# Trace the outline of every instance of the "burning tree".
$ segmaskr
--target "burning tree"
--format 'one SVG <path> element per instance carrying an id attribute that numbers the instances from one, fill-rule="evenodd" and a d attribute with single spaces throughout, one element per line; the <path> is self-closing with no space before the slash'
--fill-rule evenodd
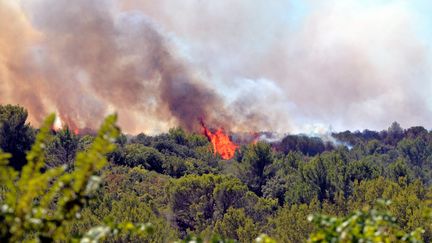
<path id="1" fill-rule="evenodd" d="M 230 137 L 224 133 L 222 128 L 217 129 L 215 133 L 211 132 L 211 130 L 207 128 L 203 121 L 201 121 L 201 127 L 202 125 L 204 135 L 207 137 L 212 144 L 215 156 L 217 154 L 219 154 L 223 159 L 228 160 L 234 157 L 235 153 L 235 152 L 239 147 L 238 145 L 231 141 Z"/>

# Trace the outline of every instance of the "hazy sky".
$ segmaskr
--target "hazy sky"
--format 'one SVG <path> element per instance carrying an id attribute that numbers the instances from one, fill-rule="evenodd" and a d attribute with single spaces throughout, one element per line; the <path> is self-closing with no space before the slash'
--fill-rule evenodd
<path id="1" fill-rule="evenodd" d="M 115 86 L 115 82 L 123 82 L 125 74 L 142 75 L 149 80 L 155 77 L 148 65 L 154 56 L 153 50 L 160 45 L 145 45 L 149 41 L 155 41 L 155 36 L 164 42 L 163 46 L 173 57 L 169 68 L 181 66 L 182 73 L 201 85 L 206 93 L 215 93 L 215 104 L 221 99 L 226 113 L 233 119 L 232 123 L 247 124 L 249 118 L 253 117 L 254 129 L 288 132 L 306 132 L 324 129 L 342 130 L 385 129 L 395 120 L 405 127 L 421 125 L 432 129 L 432 50 L 432 2 L 427 0 L 238 0 L 213 1 L 193 0 L 172 1 L 128 0 L 123 1 L 109 0 L 67 1 L 45 0 L 23 0 L 16 4 L 16 14 L 8 20 L 22 20 L 22 24 L 4 31 L 0 30 L 0 55 L 3 47 L 4 58 L 0 60 L 0 77 L 19 84 L 23 77 L 11 74 L 7 64 L 13 56 L 14 62 L 20 63 L 4 43 L 13 43 L 21 46 L 20 52 L 30 53 L 32 72 L 36 69 L 40 79 L 60 80 L 55 84 L 77 88 L 76 93 L 67 103 L 59 97 L 44 97 L 39 105 L 59 110 L 63 101 L 70 110 L 77 103 L 95 105 L 76 114 L 85 126 L 94 112 L 99 112 L 99 116 L 115 110 L 120 113 L 127 131 L 134 132 L 141 131 L 158 132 L 176 124 L 182 124 L 174 104 L 168 104 L 171 110 L 166 110 L 166 104 L 159 104 L 161 97 L 148 80 L 145 84 L 130 82 L 127 87 L 119 85 L 117 89 L 100 91 L 97 82 L 92 81 L 105 72 L 101 65 L 120 65 L 110 69 L 110 84 Z M 113 54 L 115 61 L 69 67 L 79 58 L 97 60 L 92 57 L 111 48 L 120 49 Z M 21 103 L 22 98 L 9 95 L 18 89 L 30 89 L 26 86 L 7 83 L 1 92 L 6 93 L 0 101 Z M 154 36 L 135 33 L 143 30 L 141 25 L 154 32 Z M 33 36 L 21 34 L 23 30 L 28 33 L 30 28 L 40 39 L 35 42 Z M 130 98 L 130 94 L 121 92 L 121 86 L 136 90 Z M 55 92 L 51 80 L 43 92 Z M 45 61 L 53 66 L 49 71 L 40 68 Z M 0 0 L 0 8 L 6 8 L 8 0 Z M 78 53 L 73 57 L 63 58 L 64 53 Z M 105 98 L 108 93 L 118 95 L 117 99 Z M 99 25 L 104 27 L 103 36 L 99 36 Z M 125 62 L 129 64 L 127 73 L 122 68 Z M 92 45 L 81 48 L 78 43 L 88 43 Z M 104 48 L 98 48 L 98 41 L 104 43 Z M 158 67 L 158 72 L 166 71 L 166 67 Z M 79 36 L 90 36 L 84 42 Z M 113 37 L 108 46 L 104 40 Z M 63 34 L 68 37 L 57 38 Z M 24 102 L 31 103 L 27 97 Z M 29 70 L 27 63 L 24 70 Z"/>

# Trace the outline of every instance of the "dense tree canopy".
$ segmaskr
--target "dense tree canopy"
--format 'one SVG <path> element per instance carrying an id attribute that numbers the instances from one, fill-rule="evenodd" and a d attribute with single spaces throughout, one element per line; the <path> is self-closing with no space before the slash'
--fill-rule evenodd
<path id="1" fill-rule="evenodd" d="M 19 226 L 21 231 L 14 239 L 22 239 L 28 237 L 46 237 L 56 239 L 66 239 L 52 234 L 52 229 L 57 227 L 63 235 L 80 236 L 101 235 L 92 226 L 105 225 L 98 230 L 114 233 L 106 242 L 169 242 L 177 239 L 214 240 L 227 238 L 243 242 L 273 242 L 265 234 L 269 235 L 277 242 L 311 242 L 367 240 L 432 241 L 432 132 L 422 127 L 402 128 L 395 122 L 385 131 L 364 131 L 333 133 L 332 140 L 304 135 L 290 135 L 278 142 L 261 141 L 254 144 L 242 144 L 232 160 L 224 160 L 214 154 L 206 137 L 200 134 L 186 132 L 180 128 L 171 129 L 168 133 L 151 136 L 145 134 L 117 136 L 109 141 L 117 146 L 95 153 L 95 144 L 101 143 L 98 136 L 90 134 L 75 134 L 66 129 L 54 132 L 49 129 L 35 129 L 26 123 L 27 113 L 21 106 L 0 106 L 0 148 L 13 156 L 8 162 L 17 170 L 6 169 L 0 180 L 0 204 L 12 206 L 16 211 L 1 210 L 8 215 L 20 214 L 24 221 L 29 219 L 24 209 L 38 208 L 46 193 L 56 188 L 56 178 L 75 188 L 70 178 L 83 172 L 83 167 L 92 171 L 85 177 L 96 179 L 100 187 L 92 195 L 72 202 L 79 204 L 79 213 L 72 216 L 66 212 L 67 220 L 59 225 L 47 223 L 47 228 L 38 228 L 31 224 Z M 152 223 L 153 234 L 133 234 L 126 224 L 117 224 L 112 222 Z M 47 136 L 38 154 L 42 159 L 26 165 L 26 161 L 34 161 L 33 151 L 27 154 L 36 134 Z M 29 190 L 19 183 L 29 172 L 31 166 L 34 179 L 30 188 L 37 194 L 27 197 Z M 9 237 L 16 222 L 8 218 L 1 226 L 2 237 Z M 57 194 L 47 209 L 56 212 Z M 383 226 L 386 230 L 381 238 L 372 238 Z M 376 206 L 380 199 L 392 202 L 380 208 Z M 93 162 L 106 157 L 107 163 L 96 166 Z M 6 168 L 5 163 L 7 156 L 2 156 L 2 168 Z M 76 190 L 87 190 L 88 182 L 85 187 L 77 186 Z M 109 231 L 117 227 L 121 231 Z M 57 177 L 57 172 L 63 176 Z"/>
<path id="2" fill-rule="evenodd" d="M 25 163 L 25 157 L 26 151 L 30 150 L 30 147 L 34 140 L 35 136 L 35 132 L 26 121 L 28 116 L 27 111 L 23 108 L 18 106 L 8 105 L 0 105 L 0 148 L 4 151 L 12 154 L 13 155 L 10 162 L 13 167 L 20 169 Z"/>

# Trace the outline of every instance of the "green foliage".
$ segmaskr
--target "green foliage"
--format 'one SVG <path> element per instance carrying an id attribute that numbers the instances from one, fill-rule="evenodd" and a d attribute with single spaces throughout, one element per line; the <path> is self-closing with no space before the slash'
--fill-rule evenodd
<path id="1" fill-rule="evenodd" d="M 387 206 L 387 210 L 397 218 L 396 222 L 406 231 L 412 231 L 421 226 L 425 230 L 425 234 L 423 234 L 424 241 L 428 242 L 432 237 L 432 217 L 427 216 L 428 212 L 431 207 L 431 199 L 432 201 L 431 188 L 427 189 L 418 181 L 408 184 L 402 180 L 398 183 L 380 177 L 376 179 L 368 181 L 363 181 L 354 185 L 353 193 L 349 200 L 349 206 L 352 211 L 366 206 L 370 207 L 374 205 L 376 201 L 376 198 L 382 198 L 386 200 L 390 200 L 392 203 Z"/>
<path id="2" fill-rule="evenodd" d="M 112 223 L 108 223 L 104 226 L 97 226 L 90 229 L 80 240 L 81 243 L 92 242 L 98 242 L 104 240 L 109 242 L 111 239 L 105 239 L 109 236 L 116 237 L 119 235 L 132 235 L 140 237 L 144 237 L 150 234 L 153 234 L 153 227 L 150 223 L 144 224 L 133 224 L 129 222 L 126 222 L 117 224 Z"/>
<path id="3" fill-rule="evenodd" d="M 303 154 L 313 156 L 323 152 L 327 149 L 332 148 L 331 144 L 325 144 L 320 137 L 310 137 L 303 135 L 295 136 L 297 135 L 289 135 L 282 139 L 279 146 L 281 150 L 286 154 L 292 151 L 299 151 Z"/>
<path id="4" fill-rule="evenodd" d="M 26 122 L 28 115 L 27 111 L 23 108 L 18 106 L 8 105 L 0 105 L 0 147 L 3 151 L 11 154 L 12 156 L 10 159 L 10 165 L 16 169 L 20 169 L 25 163 L 25 156 L 27 151 L 30 150 L 32 144 L 35 138 L 35 133 L 33 129 Z"/>
<path id="5" fill-rule="evenodd" d="M 262 194 L 262 187 L 265 183 L 266 178 L 268 175 L 266 169 L 272 164 L 273 160 L 273 156 L 269 144 L 263 142 L 259 142 L 256 144 L 252 144 L 246 148 L 242 160 L 243 167 L 244 172 L 242 176 L 243 181 L 248 185 L 251 190 L 261 197 Z"/>
<path id="6" fill-rule="evenodd" d="M 294 173 L 286 177 L 287 189 L 285 193 L 285 203 L 288 205 L 297 204 L 301 204 L 305 203 L 309 204 L 317 195 L 316 191 L 316 187 L 305 180 L 300 173 Z"/>
<path id="7" fill-rule="evenodd" d="M 79 139 L 77 135 L 67 128 L 57 132 L 51 141 L 47 142 L 46 155 L 46 166 L 51 167 L 56 167 L 62 165 L 66 165 L 70 168 L 73 164 L 78 147 Z"/>
<path id="8" fill-rule="evenodd" d="M 178 178 L 184 175 L 188 172 L 190 172 L 191 167 L 195 167 L 188 164 L 182 159 L 176 156 L 166 156 L 164 165 L 163 165 L 165 173 L 175 178 Z"/>
<path id="9" fill-rule="evenodd" d="M 208 239 L 201 237 L 192 235 L 188 235 L 184 240 L 177 241 L 174 243 L 235 243 L 236 241 L 229 239 L 225 239 L 221 237 L 216 235 L 210 237 L 212 238 Z"/>
<path id="10" fill-rule="evenodd" d="M 185 145 L 187 144 L 187 137 L 186 133 L 182 128 L 178 127 L 177 128 L 173 128 L 169 130 L 169 134 L 172 139 L 178 144 Z"/>
<path id="11" fill-rule="evenodd" d="M 81 211 L 99 185 L 100 179 L 97 173 L 107 162 L 104 155 L 116 148 L 112 143 L 119 133 L 119 129 L 115 126 L 116 116 L 109 116 L 106 120 L 88 151 L 78 153 L 74 170 L 69 173 L 65 171 L 65 167 L 59 167 L 43 170 L 45 163 L 45 152 L 46 146 L 49 141 L 50 129 L 54 120 L 54 114 L 47 118 L 36 137 L 36 141 L 27 155 L 27 163 L 19 173 L 7 165 L 10 156 L 6 154 L 0 155 L 1 162 L 0 166 L 1 184 L 7 188 L 3 197 L 0 215 L 0 238 L 2 242 L 33 241 L 59 241 L 72 240 L 67 233 L 67 223 L 79 217 Z M 83 240 L 100 239 L 109 232 L 114 233 L 120 230 L 136 230 L 134 225 L 125 223 L 109 226 L 99 227 L 91 230 L 84 236 Z M 141 225 L 138 231 L 149 232 L 149 227 Z"/>
<path id="12" fill-rule="evenodd" d="M 396 218 L 394 217 L 388 212 L 384 210 L 384 204 L 388 204 L 388 202 L 382 202 L 377 208 L 358 210 L 345 217 L 332 217 L 318 214 L 309 217 L 309 220 L 316 225 L 317 229 L 314 233 L 311 234 L 308 242 L 421 242 L 421 235 L 424 231 L 420 228 L 419 228 L 409 233 L 404 232 L 396 223 Z"/>
<path id="13" fill-rule="evenodd" d="M 271 229 L 269 233 L 279 242 L 304 242 L 308 237 L 310 233 L 314 230 L 314 225 L 307 221 L 308 215 L 319 212 L 318 202 L 315 200 L 309 204 L 291 205 L 292 206 L 287 205 L 282 208 L 278 210 L 277 214 L 271 220 Z"/>
<path id="14" fill-rule="evenodd" d="M 90 147 L 94 140 L 94 137 L 90 135 L 85 135 L 81 137 L 80 136 L 78 143 L 78 151 L 87 151 Z"/>
<path id="15" fill-rule="evenodd" d="M 174 242 L 177 243 L 234 243 L 238 241 L 230 239 L 229 239 L 216 235 L 211 236 L 206 238 L 194 236 L 190 235 L 192 236 L 188 236 L 183 240 Z M 266 234 L 262 234 L 253 240 L 244 242 L 264 243 L 276 243 L 276 241 L 267 235 Z"/>
<path id="16" fill-rule="evenodd" d="M 125 222 L 151 222 L 153 231 L 153 234 L 141 235 L 134 235 L 127 232 L 121 232 L 115 236 L 111 237 L 104 241 L 113 242 L 125 241 L 130 242 L 170 242 L 178 238 L 178 233 L 170 224 L 168 218 L 168 189 L 171 185 L 170 178 L 166 176 L 153 172 L 147 171 L 141 167 L 130 168 L 126 167 L 111 166 L 104 169 L 103 172 L 101 188 L 83 211 L 79 220 L 74 220 L 70 227 L 70 231 L 74 234 L 80 235 L 85 233 L 91 226 L 105 224 L 106 221 Z"/>
<path id="17" fill-rule="evenodd" d="M 230 207 L 224 215 L 222 219 L 216 222 L 214 229 L 215 232 L 219 235 L 233 239 L 237 239 L 241 242 L 252 242 L 259 234 L 259 227 L 254 223 L 253 219 L 247 216 L 243 208 L 237 209 Z"/>
<path id="18" fill-rule="evenodd" d="M 348 174 L 349 180 L 353 182 L 356 181 L 368 180 L 373 179 L 378 177 L 380 173 L 380 171 L 377 165 L 371 162 L 366 160 L 361 160 L 363 161 L 355 161 L 349 164 L 348 167 Z"/>
<path id="19" fill-rule="evenodd" d="M 134 225 L 135 227 L 125 231 L 119 231 L 115 234 L 110 234 L 109 238 L 104 240 L 104 242 L 117 242 L 121 241 L 134 242 L 166 242 L 177 238 L 176 232 L 172 230 L 167 222 L 153 212 L 148 203 L 141 201 L 139 196 L 134 195 L 124 195 L 119 200 L 113 201 L 106 197 L 100 204 L 91 206 L 86 208 L 82 211 L 80 220 L 74 220 L 71 231 L 79 235 L 86 234 L 88 235 L 88 228 L 99 228 L 99 229 L 108 227 L 111 228 L 109 232 L 113 232 L 113 229 L 118 229 L 118 227 L 129 223 L 127 222 L 151 222 L 151 224 L 142 224 Z M 125 222 L 121 224 L 113 224 L 113 222 Z M 140 227 L 146 227 L 144 231 L 140 231 Z M 90 227 L 93 225 L 104 225 L 96 227 Z"/>
<path id="20" fill-rule="evenodd" d="M 208 140 L 205 136 L 198 134 L 189 134 L 188 139 L 188 144 L 193 147 L 200 147 L 209 145 L 209 141 Z"/>
<path id="21" fill-rule="evenodd" d="M 389 165 L 387 169 L 387 176 L 392 179 L 396 181 L 398 181 L 400 177 L 404 177 L 409 180 L 411 180 L 413 177 L 413 173 L 412 171 L 404 160 L 400 158 L 400 159 L 397 160 Z"/>
<path id="22" fill-rule="evenodd" d="M 230 208 L 246 208 L 245 213 L 255 221 L 259 219 L 265 219 L 266 215 L 275 203 L 261 200 L 255 195 L 247 190 L 247 187 L 236 178 L 209 174 L 200 176 L 192 175 L 183 177 L 174 181 L 170 199 L 174 222 L 180 231 L 180 233 L 184 236 L 189 232 L 199 233 L 203 231 L 208 227 L 214 228 L 217 220 L 222 220 L 224 216 Z M 255 227 L 247 227 L 251 230 Z"/>
<path id="23" fill-rule="evenodd" d="M 158 151 L 156 149 L 139 144 L 127 144 L 124 149 L 124 163 L 127 165 L 132 167 L 140 165 L 149 170 L 153 170 L 160 173 L 163 173 L 164 156 Z"/>
<path id="24" fill-rule="evenodd" d="M 171 242 L 180 238 L 187 242 L 303 242 L 309 238 L 323 241 L 328 236 L 338 242 L 344 231 L 345 242 L 357 239 L 367 231 L 375 237 L 375 232 L 385 229 L 381 236 L 391 240 L 415 239 L 432 242 L 432 133 L 421 127 L 415 127 L 405 130 L 395 123 L 387 130 L 379 132 L 370 131 L 333 133 L 333 137 L 339 140 L 338 145 L 302 135 L 290 135 L 277 143 L 242 144 L 232 160 L 223 160 L 212 153 L 208 139 L 202 135 L 175 128 L 166 133 L 155 136 L 140 134 L 133 136 L 120 135 L 114 124 L 115 117 L 109 117 L 99 134 L 75 135 L 68 130 L 50 131 L 51 117 L 40 130 L 36 142 L 28 156 L 28 163 L 24 158 L 36 131 L 25 123 L 28 114 L 22 107 L 0 106 L 0 145 L 7 153 L 0 153 L 0 222 L 0 241 L 53 241 L 158 242 Z M 378 197 L 393 202 L 383 208 L 372 208 Z M 409 235 L 400 232 L 418 232 L 421 227 L 425 233 Z M 315 224 L 306 220 L 309 214 L 314 214 Z M 146 224 L 135 225 L 128 222 L 151 222 L 151 227 Z"/>
<path id="25" fill-rule="evenodd" d="M 331 181 L 329 167 L 330 165 L 320 157 L 317 157 L 310 162 L 305 165 L 303 169 L 302 174 L 305 179 L 309 184 L 313 186 L 317 193 L 318 200 L 322 202 L 323 200 L 332 198 L 335 192 L 335 188 Z"/>

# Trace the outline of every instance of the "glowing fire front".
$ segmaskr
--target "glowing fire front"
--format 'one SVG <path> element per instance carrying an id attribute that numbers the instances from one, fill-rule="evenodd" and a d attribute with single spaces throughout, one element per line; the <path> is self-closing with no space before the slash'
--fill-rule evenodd
<path id="1" fill-rule="evenodd" d="M 207 137 L 212 144 L 214 152 L 214 154 L 219 154 L 223 159 L 227 160 L 233 158 L 235 154 L 235 151 L 240 147 L 231 141 L 228 135 L 224 134 L 222 129 L 220 128 L 213 133 L 207 128 L 203 122 L 201 122 L 201 123 L 203 130 L 204 135 Z"/>
<path id="2" fill-rule="evenodd" d="M 66 123 L 62 120 L 60 116 L 57 115 L 53 124 L 52 129 L 53 131 L 57 132 L 64 129 L 70 129 L 76 135 L 80 134 L 79 133 L 79 129 L 72 123 Z"/>

